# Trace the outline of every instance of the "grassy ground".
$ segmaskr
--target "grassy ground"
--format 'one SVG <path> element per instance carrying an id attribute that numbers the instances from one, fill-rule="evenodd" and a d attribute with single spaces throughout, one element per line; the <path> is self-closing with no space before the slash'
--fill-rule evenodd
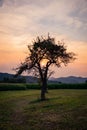
<path id="1" fill-rule="evenodd" d="M 39 99 L 40 91 L 41 90 L 35 90 L 15 91 L 1 91 L 0 94 L 0 130 L 87 130 L 87 90 L 66 90 L 62 89 L 64 90 L 49 90 L 49 93 L 45 96 L 47 96 L 48 100 L 42 102 L 37 99 Z"/>

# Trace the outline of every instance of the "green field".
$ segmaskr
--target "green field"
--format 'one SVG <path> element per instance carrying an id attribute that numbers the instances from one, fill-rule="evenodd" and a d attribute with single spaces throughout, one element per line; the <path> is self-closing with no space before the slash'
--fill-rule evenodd
<path id="1" fill-rule="evenodd" d="M 0 91 L 0 130 L 87 130 L 87 89 L 80 89 L 76 90 L 72 89 L 58 89 L 56 90 L 49 90 L 49 93 L 45 96 L 49 99 L 47 100 L 42 102 L 39 100 L 40 96 L 40 90 L 31 90 L 11 91 Z"/>

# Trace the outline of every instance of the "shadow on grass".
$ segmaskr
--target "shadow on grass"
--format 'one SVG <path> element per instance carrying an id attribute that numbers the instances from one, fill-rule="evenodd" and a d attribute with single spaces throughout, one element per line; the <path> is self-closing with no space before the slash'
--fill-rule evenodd
<path id="1" fill-rule="evenodd" d="M 61 99 L 61 97 L 56 97 L 52 98 L 47 98 L 44 100 L 42 100 L 39 98 L 30 102 L 30 104 L 39 103 L 50 101 L 54 100 Z"/>
<path id="2" fill-rule="evenodd" d="M 38 99 L 31 101 L 30 104 L 39 103 L 45 102 L 51 100 L 48 98 L 44 100 Z"/>

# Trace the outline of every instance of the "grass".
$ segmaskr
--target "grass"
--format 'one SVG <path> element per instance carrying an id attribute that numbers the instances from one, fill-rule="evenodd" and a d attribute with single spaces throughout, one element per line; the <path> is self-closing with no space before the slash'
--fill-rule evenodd
<path id="1" fill-rule="evenodd" d="M 62 89 L 58 89 L 56 90 L 49 90 L 49 93 L 46 95 L 48 100 L 41 102 L 39 99 L 40 94 L 40 90 L 35 90 L 7 91 L 1 91 L 0 94 L 0 130 L 87 130 L 87 89 L 85 90 L 77 90 L 71 89 L 73 90 L 67 89 L 69 90 L 65 89 L 61 90 Z"/>

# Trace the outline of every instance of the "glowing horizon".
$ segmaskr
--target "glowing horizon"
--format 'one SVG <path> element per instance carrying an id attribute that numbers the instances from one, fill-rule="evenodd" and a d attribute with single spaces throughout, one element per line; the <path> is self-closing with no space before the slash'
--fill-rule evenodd
<path id="1" fill-rule="evenodd" d="M 50 36 L 54 37 L 56 41 L 64 40 L 65 43 L 68 51 L 73 52 L 77 54 L 77 61 L 76 59 L 73 63 L 69 63 L 67 67 L 62 66 L 62 68 L 51 67 L 55 70 L 55 71 L 54 77 L 68 76 L 72 75 L 73 76 L 83 76 L 83 77 L 87 76 L 87 1 L 85 0 L 72 0 L 74 1 L 66 0 L 58 0 L 60 1 L 54 0 L 55 1 L 49 0 L 43 0 L 45 1 L 37 0 L 38 1 L 32 0 L 20 0 L 22 1 L 16 0 L 0 0 L 0 72 L 15 73 L 12 69 L 18 66 L 24 59 L 27 55 L 28 52 L 27 45 L 32 43 L 33 39 L 34 39 L 38 36 L 47 36 L 48 32 L 50 33 Z"/>

